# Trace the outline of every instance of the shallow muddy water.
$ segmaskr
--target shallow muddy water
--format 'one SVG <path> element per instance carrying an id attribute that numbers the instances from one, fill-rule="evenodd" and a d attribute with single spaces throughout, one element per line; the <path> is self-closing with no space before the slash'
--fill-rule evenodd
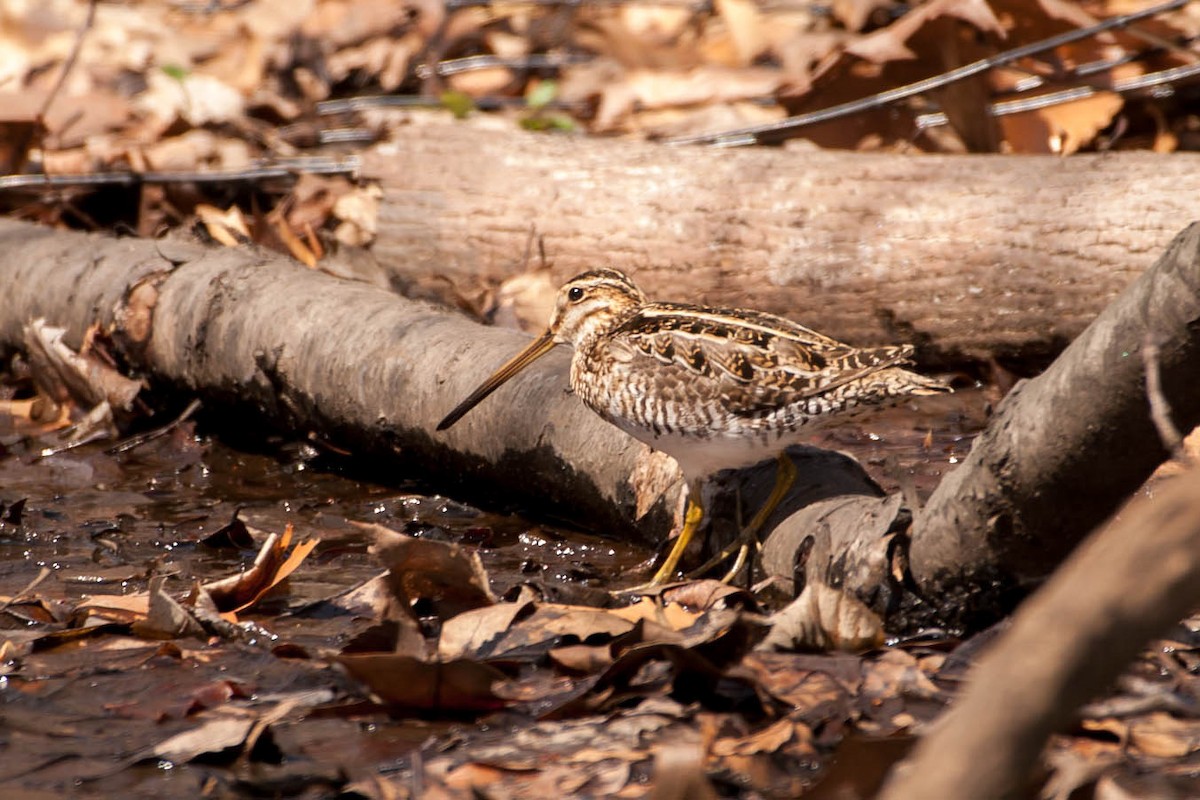
<path id="1" fill-rule="evenodd" d="M 0 504 L 25 501 L 21 525 L 0 527 L 0 594 L 14 594 L 44 566 L 54 571 L 40 592 L 63 597 L 142 590 L 149 572 L 205 580 L 224 575 L 245 561 L 246 553 L 207 548 L 199 542 L 231 521 L 236 511 L 251 528 L 278 533 L 290 522 L 300 538 L 319 537 L 322 542 L 310 563 L 292 578 L 289 604 L 300 605 L 361 582 L 379 571 L 355 522 L 377 523 L 398 531 L 476 546 L 496 588 L 502 590 L 526 580 L 582 583 L 603 589 L 653 554 L 647 548 L 589 533 L 584 519 L 574 529 L 536 523 L 521 516 L 490 514 L 449 498 L 406 492 L 404 483 L 330 471 L 302 447 L 285 446 L 272 453 L 241 451 L 187 427 L 125 454 L 107 455 L 108 444 L 92 445 L 41 459 L 16 454 L 0 459 Z M 891 408 L 820 432 L 812 444 L 853 454 L 888 492 L 908 483 L 925 497 L 968 451 L 972 437 L 982 424 L 985 401 L 981 391 L 969 390 Z"/>

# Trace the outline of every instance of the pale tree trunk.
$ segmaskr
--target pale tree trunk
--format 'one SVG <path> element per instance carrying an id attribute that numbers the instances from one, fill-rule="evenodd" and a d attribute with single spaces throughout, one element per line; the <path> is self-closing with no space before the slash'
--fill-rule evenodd
<path id="1" fill-rule="evenodd" d="M 1041 358 L 1060 350 L 1196 216 L 1194 198 L 1200 194 L 1200 155 L 1125 153 L 1071 157 L 913 156 L 771 149 L 672 148 L 636 142 L 534 134 L 506 128 L 482 130 L 470 124 L 417 124 L 401 128 L 394 141 L 366 153 L 363 174 L 381 181 L 385 190 L 375 251 L 404 284 L 435 291 L 446 277 L 468 291 L 482 281 L 495 283 L 535 266 L 526 257 L 531 231 L 543 238 L 554 286 L 588 267 L 609 266 L 629 271 L 652 297 L 758 308 L 782 314 L 855 345 L 908 342 L 922 346 L 922 356 L 952 360 L 1010 356 Z"/>

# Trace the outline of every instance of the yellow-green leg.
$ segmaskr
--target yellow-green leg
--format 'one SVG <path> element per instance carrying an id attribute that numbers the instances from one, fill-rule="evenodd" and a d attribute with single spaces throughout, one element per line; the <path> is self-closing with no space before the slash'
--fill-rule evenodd
<path id="1" fill-rule="evenodd" d="M 752 547 L 758 547 L 758 533 L 786 496 L 794 483 L 797 473 L 794 464 L 785 452 L 780 452 L 777 457 L 776 479 L 771 494 L 747 526 L 742 529 L 738 537 L 688 577 L 695 577 L 711 569 L 726 559 L 736 551 L 737 557 L 733 565 L 721 580 L 727 583 L 732 581 L 744 566 Z"/>
<path id="2" fill-rule="evenodd" d="M 648 586 L 657 586 L 673 580 L 681 558 L 697 531 L 703 518 L 703 510 L 700 504 L 700 482 L 689 483 L 688 495 L 683 528 L 674 543 L 666 559 L 649 582 Z"/>

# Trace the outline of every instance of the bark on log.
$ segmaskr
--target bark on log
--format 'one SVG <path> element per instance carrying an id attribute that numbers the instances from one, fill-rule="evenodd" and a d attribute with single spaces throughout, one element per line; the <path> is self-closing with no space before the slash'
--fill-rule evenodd
<path id="1" fill-rule="evenodd" d="M 1176 477 L 1154 497 L 1135 500 L 1113 522 L 1087 540 L 1054 577 L 1019 610 L 1012 625 L 974 667 L 965 692 L 927 734 L 881 792 L 879 800 L 916 800 L 924 798 L 971 798 L 975 800 L 1029 796 L 1024 784 L 1048 737 L 1068 722 L 1080 705 L 1107 688 L 1145 644 L 1200 604 L 1200 470 Z"/>
<path id="2" fill-rule="evenodd" d="M 432 433 L 437 420 L 490 371 L 524 343 L 523 334 L 488 328 L 429 304 L 405 300 L 388 291 L 311 271 L 282 256 L 242 249 L 212 250 L 190 244 L 114 238 L 51 230 L 7 219 L 0 222 L 0 346 L 21 347 L 23 327 L 40 317 L 68 329 L 67 342 L 77 349 L 87 327 L 95 322 L 112 333 L 126 362 L 156 379 L 204 396 L 207 405 L 222 404 L 302 438 L 306 431 L 358 453 L 381 456 L 401 475 L 420 475 L 446 486 L 481 485 L 513 502 L 570 510 L 572 515 L 611 535 L 662 539 L 671 528 L 678 491 L 670 479 L 651 481 L 638 471 L 647 449 L 595 416 L 566 391 L 566 353 L 555 353 L 503 390 L 505 402 L 479 409 L 447 436 Z"/>
<path id="3" fill-rule="evenodd" d="M 521 273 L 530 229 L 543 236 L 556 285 L 578 272 L 601 264 L 627 270 L 651 297 L 760 308 L 791 317 L 830 335 L 860 345 L 912 342 L 922 346 L 922 355 L 952 360 L 998 356 L 1044 357 L 1061 349 L 1195 217 L 1193 198 L 1200 193 L 1200 155 L 1131 153 L 1057 157 L 930 156 L 908 157 L 816 151 L 676 148 L 633 142 L 543 135 L 463 124 L 418 124 L 401 129 L 396 141 L 366 153 L 363 175 L 381 180 L 385 189 L 374 253 L 413 282 L 437 273 L 470 286 L 480 278 L 496 281 Z"/>
<path id="4" fill-rule="evenodd" d="M 435 423 L 489 373 L 527 343 L 524 334 L 480 325 L 459 315 L 373 287 L 304 269 L 290 259 L 249 249 L 213 250 L 189 243 L 121 239 L 52 230 L 0 218 L 0 347 L 21 347 L 26 324 L 41 317 L 68 330 L 67 343 L 77 348 L 87 328 L 95 322 L 112 335 L 124 362 L 154 378 L 302 438 L 306 432 L 358 454 L 378 456 L 400 476 L 416 476 L 476 499 L 503 497 L 508 504 L 552 510 L 605 535 L 660 542 L 673 526 L 682 486 L 676 465 L 597 417 L 568 391 L 566 349 L 550 354 L 516 378 L 447 433 L 434 432 Z M 774 518 L 831 495 L 882 493 L 855 461 L 833 452 L 796 447 L 793 458 L 801 478 Z M 731 540 L 736 533 L 738 495 L 751 510 L 766 499 L 774 480 L 773 462 L 706 487 L 706 504 L 720 521 L 718 537 Z"/>
<path id="5" fill-rule="evenodd" d="M 1200 423 L 1200 222 L 1182 232 L 1155 265 L 1124 291 L 1042 375 L 1019 385 L 1007 396 L 961 466 L 942 480 L 915 522 L 909 554 L 911 573 L 935 621 L 975 630 L 1010 611 L 1014 599 L 1051 573 L 1071 549 L 1126 498 L 1170 455 L 1151 420 L 1142 350 L 1148 337 L 1158 344 L 1162 391 L 1177 426 L 1187 432 Z"/>

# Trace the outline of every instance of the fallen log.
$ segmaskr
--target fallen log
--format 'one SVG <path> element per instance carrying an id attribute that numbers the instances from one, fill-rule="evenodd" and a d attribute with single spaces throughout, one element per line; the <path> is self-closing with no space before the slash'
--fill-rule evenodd
<path id="1" fill-rule="evenodd" d="M 999 637 L 970 673 L 966 691 L 927 732 L 907 762 L 897 767 L 879 800 L 908 800 L 916 798 L 969 798 L 983 800 L 1028 796 L 1028 778 L 1049 736 L 1068 723 L 1080 705 L 1106 690 L 1145 644 L 1200 605 L 1200 470 L 1172 478 L 1153 498 L 1138 498 L 1081 546 L 1046 585 L 1019 609 L 1010 628 Z"/>
<path id="2" fill-rule="evenodd" d="M 1022 598 L 1051 574 L 1083 537 L 1137 489 L 1170 454 L 1151 419 L 1142 351 L 1144 341 L 1156 341 L 1163 399 L 1179 428 L 1190 430 L 1200 423 L 1200 222 L 1180 233 L 1158 262 L 1122 293 L 1042 375 L 1018 385 L 1004 400 L 962 464 L 942 480 L 909 530 L 902 506 L 883 499 L 859 497 L 807 508 L 779 523 L 763 547 L 767 572 L 793 582 L 799 597 L 776 617 L 776 625 L 762 647 L 860 647 L 878 640 L 883 631 L 901 633 L 934 626 L 971 634 L 1008 615 Z M 827 521 L 835 517 L 852 521 L 836 534 Z"/>
<path id="3" fill-rule="evenodd" d="M 398 283 L 415 291 L 446 288 L 445 279 L 467 288 L 497 283 L 532 268 L 527 259 L 530 232 L 543 238 L 553 287 L 585 269 L 606 265 L 627 271 L 651 297 L 757 308 L 778 313 L 857 346 L 915 342 L 925 361 L 1006 357 L 1046 359 L 1059 351 L 1195 217 L 1191 198 L 1200 193 L 1200 155 L 1125 152 L 1071 156 L 919 156 L 782 149 L 672 148 L 623 140 L 552 136 L 470 124 L 420 123 L 401 127 L 394 141 L 366 152 L 362 174 L 385 187 L 374 252 L 392 270 Z"/>
<path id="4" fill-rule="evenodd" d="M 1189 432 L 1200 423 L 1200 222 L 1181 232 L 1157 262 L 1112 302 L 1042 375 L 1018 385 L 1004 400 L 962 464 L 943 479 L 915 521 L 908 557 L 912 577 L 923 595 L 930 618 L 975 630 L 1010 612 L 1014 601 L 1046 578 L 1090 531 L 1102 522 L 1171 455 L 1152 420 L 1143 350 L 1146 341 L 1156 343 L 1162 395 L 1177 427 Z"/>
<path id="5" fill-rule="evenodd" d="M 434 424 L 491 368 L 521 346 L 522 333 L 484 328 L 457 313 L 304 268 L 289 258 L 251 249 L 211 249 L 189 243 L 128 239 L 53 230 L 11 220 L 0 222 L 0 348 L 20 348 L 25 327 L 37 318 L 67 329 L 66 342 L 77 349 L 88 327 L 96 323 L 113 338 L 121 362 L 159 384 L 202 397 L 208 408 L 225 407 L 247 425 L 262 425 L 380 459 L 396 477 L 421 477 L 469 496 L 503 498 L 513 505 L 557 509 L 608 535 L 662 539 L 671 528 L 679 490 L 671 465 L 656 471 L 649 450 L 598 418 L 566 391 L 566 353 L 555 353 L 505 390 L 505 402 L 478 413 L 449 435 L 434 435 Z"/>
<path id="6" fill-rule="evenodd" d="M 674 524 L 683 485 L 675 463 L 600 419 L 568 391 L 566 348 L 546 356 L 449 432 L 434 432 L 435 423 L 492 370 L 524 345 L 526 337 L 518 332 L 481 326 L 456 313 L 374 287 L 308 270 L 289 258 L 251 249 L 213 249 L 186 242 L 125 239 L 61 231 L 0 219 L 0 344 L 0 348 L 22 348 L 27 325 L 39 318 L 66 329 L 65 342 L 78 348 L 89 326 L 97 325 L 111 337 L 122 363 L 158 384 L 201 397 L 209 408 L 224 408 L 245 427 L 264 424 L 277 431 L 377 459 L 397 479 L 416 477 L 464 497 L 558 514 L 605 535 L 653 543 L 665 540 Z M 812 448 L 797 448 L 798 488 L 777 514 L 832 495 L 881 493 L 860 466 L 845 456 Z M 737 496 L 749 504 L 762 503 L 773 481 L 773 461 L 768 469 L 751 470 L 712 485 L 710 502 L 721 511 L 721 537 L 735 536 Z"/>

